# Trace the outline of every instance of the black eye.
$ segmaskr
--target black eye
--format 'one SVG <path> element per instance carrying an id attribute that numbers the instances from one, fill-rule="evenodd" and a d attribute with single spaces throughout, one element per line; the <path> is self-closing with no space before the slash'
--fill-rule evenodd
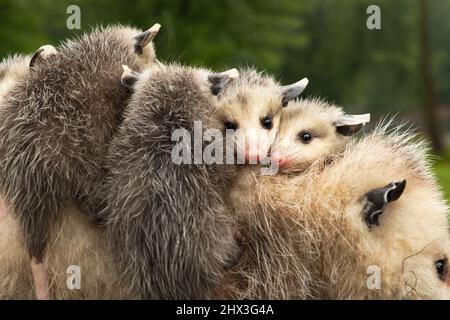
<path id="1" fill-rule="evenodd" d="M 442 259 L 437 261 L 436 261 L 435 265 L 436 269 L 439 279 L 444 280 L 445 277 L 447 272 L 447 259 Z"/>
<path id="2" fill-rule="evenodd" d="M 229 121 L 225 121 L 227 122 L 224 122 L 225 129 L 234 130 L 236 130 L 237 126 L 234 122 Z"/>
<path id="3" fill-rule="evenodd" d="M 261 123 L 264 128 L 269 130 L 272 129 L 273 125 L 273 121 L 271 117 L 269 116 L 264 117 L 261 121 Z"/>
<path id="4" fill-rule="evenodd" d="M 313 138 L 312 134 L 311 134 L 308 132 L 300 132 L 299 135 L 299 139 L 304 143 L 309 143 Z"/>

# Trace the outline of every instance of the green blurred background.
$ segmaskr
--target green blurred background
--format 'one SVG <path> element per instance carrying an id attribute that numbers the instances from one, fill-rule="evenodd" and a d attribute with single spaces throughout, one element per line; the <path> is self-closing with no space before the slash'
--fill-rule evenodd
<path id="1" fill-rule="evenodd" d="M 157 51 L 160 59 L 207 66 L 218 70 L 233 66 L 253 65 L 276 75 L 281 81 L 288 83 L 306 76 L 311 80 L 305 96 L 322 96 L 343 106 L 349 112 L 371 112 L 375 119 L 384 115 L 397 115 L 397 121 L 410 120 L 432 142 L 433 152 L 438 158 L 434 168 L 450 200 L 450 0 L 267 0 L 263 1 L 237 0 L 140 0 L 136 1 L 88 0 L 57 1 L 43 0 L 0 0 L 0 58 L 15 52 L 32 52 L 43 44 L 55 44 L 65 38 L 89 31 L 91 26 L 114 23 L 127 23 L 145 29 L 157 21 L 163 26 L 156 40 Z M 67 6 L 75 4 L 81 8 L 81 30 L 68 30 L 66 26 Z M 378 5 L 381 10 L 381 30 L 369 30 L 365 24 L 369 16 L 366 12 L 369 5 Z"/>

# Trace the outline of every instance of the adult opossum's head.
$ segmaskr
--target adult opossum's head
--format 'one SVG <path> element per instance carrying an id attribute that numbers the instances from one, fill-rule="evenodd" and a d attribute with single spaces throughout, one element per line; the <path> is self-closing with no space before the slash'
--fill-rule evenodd
<path id="1" fill-rule="evenodd" d="M 345 152 L 344 156 L 334 164 L 325 169 L 316 182 L 321 194 L 314 198 L 318 206 L 324 206 L 323 215 L 311 217 L 320 223 L 323 232 L 322 253 L 323 264 L 330 266 L 322 271 L 322 277 L 331 290 L 324 296 L 338 298 L 346 297 L 363 298 L 398 298 L 427 299 L 450 298 L 450 241 L 448 208 L 426 162 L 425 149 L 409 135 L 376 133 L 367 137 Z"/>
<path id="2" fill-rule="evenodd" d="M 257 72 L 251 69 L 247 69 L 240 73 L 240 77 L 222 90 L 218 95 L 218 106 L 216 110 L 217 119 L 222 123 L 224 132 L 230 135 L 227 138 L 230 143 L 230 136 L 236 154 L 247 161 L 254 162 L 266 158 L 271 144 L 275 139 L 280 119 L 280 113 L 283 107 L 287 106 L 289 102 L 299 96 L 306 87 L 309 81 L 306 78 L 292 85 L 286 86 L 280 86 L 272 77 Z"/>
<path id="3" fill-rule="evenodd" d="M 373 246 L 372 251 L 368 256 L 374 263 L 378 261 L 382 287 L 384 279 L 388 290 L 397 289 L 400 298 L 443 298 L 450 299 L 450 269 L 449 265 L 450 253 L 450 239 L 449 234 L 447 208 L 432 186 L 421 185 L 417 180 L 410 187 L 405 180 L 393 182 L 368 191 L 359 202 L 358 212 L 363 218 L 363 223 L 367 227 L 365 239 Z M 372 279 L 373 283 L 376 283 L 376 279 Z"/>
<path id="4" fill-rule="evenodd" d="M 351 137 L 359 131 L 366 123 L 370 121 L 370 115 L 348 115 L 343 112 L 341 108 L 317 99 L 310 100 L 301 100 L 291 102 L 287 107 L 282 110 L 277 139 L 273 145 L 271 155 L 272 161 L 277 161 L 281 170 L 302 170 L 306 168 L 315 160 L 342 150 Z"/>
<path id="5" fill-rule="evenodd" d="M 32 56 L 28 55 L 15 55 L 11 57 L 6 58 L 0 62 L 0 103 L 9 90 L 21 79 L 27 75 L 31 69 L 52 55 L 57 53 L 56 49 L 50 45 L 46 45 L 39 48 Z"/>

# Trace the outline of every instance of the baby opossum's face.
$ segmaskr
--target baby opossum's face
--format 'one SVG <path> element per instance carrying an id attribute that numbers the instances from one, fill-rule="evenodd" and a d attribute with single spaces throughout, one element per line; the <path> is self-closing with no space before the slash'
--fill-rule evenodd
<path id="1" fill-rule="evenodd" d="M 306 78 L 293 85 L 289 86 L 281 87 L 271 78 L 260 74 L 251 70 L 247 70 L 242 73 L 239 78 L 229 86 L 224 88 L 223 92 L 218 95 L 218 106 L 216 110 L 216 116 L 219 121 L 223 125 L 222 129 L 227 136 L 227 142 L 233 144 L 235 153 L 242 159 L 254 163 L 267 157 L 271 145 L 275 139 L 280 121 L 280 113 L 283 107 L 291 100 L 295 98 L 303 91 L 309 81 Z"/>
<path id="2" fill-rule="evenodd" d="M 257 88 L 244 88 L 238 93 L 220 100 L 216 113 L 225 133 L 232 135 L 232 139 L 236 153 L 241 152 L 246 160 L 252 159 L 256 161 L 266 156 L 269 150 L 270 144 L 274 141 L 279 124 L 280 118 L 280 112 L 282 107 L 280 95 L 274 89 L 274 87 L 261 87 Z"/>
<path id="3" fill-rule="evenodd" d="M 304 100 L 293 102 L 282 110 L 280 120 L 279 132 L 276 140 L 272 147 L 271 157 L 273 161 L 277 161 L 281 170 L 304 170 L 314 161 L 341 150 L 349 140 L 351 136 L 361 129 L 365 122 L 369 120 L 367 115 L 362 117 L 345 115 L 341 108 L 331 105 L 319 100 Z M 343 120 L 352 118 L 353 117 L 352 123 L 343 124 Z"/>

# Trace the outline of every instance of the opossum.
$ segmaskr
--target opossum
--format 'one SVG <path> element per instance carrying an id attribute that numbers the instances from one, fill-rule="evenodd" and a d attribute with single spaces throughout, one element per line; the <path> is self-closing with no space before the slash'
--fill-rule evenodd
<path id="1" fill-rule="evenodd" d="M 121 85 L 122 64 L 127 64 L 138 70 L 159 66 L 151 41 L 161 27 L 157 24 L 145 32 L 128 27 L 116 26 L 98 28 L 78 39 L 64 42 L 52 59 L 45 59 L 33 66 L 33 71 L 10 90 L 5 98 L 0 116 L 0 188 L 17 219 L 32 259 L 32 266 L 38 298 L 49 298 L 45 267 L 42 261 L 48 241 L 49 230 L 53 224 L 58 223 L 61 213 L 66 206 L 75 205 L 91 216 L 99 209 L 99 201 L 93 198 L 94 192 L 103 179 L 103 165 L 108 144 L 122 118 L 122 114 L 131 92 Z"/>
<path id="2" fill-rule="evenodd" d="M 323 159 L 328 159 L 341 152 L 350 141 L 350 137 L 358 132 L 370 119 L 370 115 L 346 115 L 341 108 L 319 99 L 294 100 L 281 111 L 280 119 L 275 140 L 270 147 L 270 155 L 280 173 L 298 174 L 308 168 L 313 162 Z M 250 233 L 252 238 L 251 243 L 244 244 L 245 249 L 252 251 L 257 258 L 267 249 L 278 251 L 273 253 L 282 257 L 278 262 L 281 266 L 284 262 L 284 274 L 294 273 L 300 273 L 301 265 L 290 258 L 286 261 L 287 254 L 276 250 L 285 248 L 278 243 L 283 239 L 270 238 L 273 233 L 286 234 L 281 230 L 291 228 L 292 224 L 286 223 L 285 219 L 281 218 L 276 221 L 264 215 L 263 221 L 278 231 L 268 230 L 266 224 L 249 226 L 245 220 L 255 212 L 251 205 L 259 201 L 260 195 L 254 190 L 260 174 L 257 170 L 241 170 L 230 191 L 229 209 L 236 212 L 241 228 L 239 235 L 242 242 L 248 242 L 246 234 Z M 291 297 L 304 298 L 309 297 L 310 293 L 302 289 L 306 284 L 293 282 L 289 284 L 305 294 L 298 296 L 291 291 L 291 296 L 276 295 L 275 292 L 282 292 L 281 287 L 284 283 L 285 278 L 279 277 L 277 273 L 268 273 L 261 276 L 267 277 L 262 283 L 272 288 L 267 291 L 259 287 L 257 296 L 268 297 L 287 298 Z M 219 295 L 226 296 L 226 291 L 222 291 Z M 260 236 L 254 233 L 261 232 Z M 266 235 L 263 231 L 269 231 Z M 288 265 L 287 261 L 293 262 Z M 241 121 L 245 122 L 245 118 Z"/>
<path id="3" fill-rule="evenodd" d="M 170 156 L 176 143 L 170 138 L 174 130 L 184 128 L 189 135 L 195 132 L 194 121 L 202 121 L 203 132 L 213 129 L 224 130 L 225 119 L 220 116 L 223 106 L 241 93 L 246 97 L 252 88 L 258 88 L 264 92 L 273 91 L 270 97 L 275 100 L 259 100 L 259 107 L 272 104 L 271 110 L 282 109 L 283 100 L 288 101 L 294 89 L 284 90 L 272 80 L 253 71 L 246 71 L 231 82 L 230 73 L 211 74 L 204 70 L 174 65 L 164 67 L 161 71 L 138 74 L 126 69 L 124 76 L 124 85 L 131 85 L 135 91 L 126 112 L 124 121 L 112 143 L 109 153 L 109 172 L 103 193 L 107 204 L 103 217 L 118 259 L 119 270 L 133 293 L 139 298 L 162 299 L 201 299 L 210 298 L 224 271 L 234 260 L 239 251 L 234 235 L 233 219 L 226 210 L 225 201 L 231 181 L 235 174 L 235 166 L 224 164 L 176 164 Z M 257 111 L 254 100 L 241 101 L 237 108 L 252 108 Z M 194 146 L 189 143 L 189 154 L 195 154 Z M 200 141 L 203 151 L 210 143 Z M 259 118 L 257 124 L 261 126 Z"/>
<path id="4" fill-rule="evenodd" d="M 370 121 L 370 114 L 354 115 L 345 114 L 341 107 L 330 104 L 323 100 L 315 98 L 316 99 L 310 99 L 294 101 L 288 107 L 283 109 L 281 116 L 277 138 L 271 147 L 271 154 L 272 160 L 277 162 L 280 169 L 286 171 L 301 171 L 307 168 L 316 160 L 342 151 L 350 140 L 350 138 L 360 131 L 364 125 Z"/>
<path id="5" fill-rule="evenodd" d="M 392 298 L 397 299 L 450 299 L 450 281 L 447 263 L 450 250 L 450 243 L 448 217 L 449 209 L 431 171 L 431 167 L 427 160 L 427 149 L 413 134 L 396 132 L 386 133 L 386 127 L 379 127 L 375 132 L 346 151 L 342 159 L 325 170 L 316 181 L 315 196 L 320 192 L 324 195 L 317 209 L 312 210 L 308 218 L 313 219 L 322 225 L 321 230 L 333 230 L 322 234 L 321 238 L 320 257 L 324 269 L 320 271 L 316 269 L 318 279 L 327 285 L 320 290 L 320 297 L 342 299 Z M 333 260 L 338 261 L 331 270 L 326 268 Z M 353 270 L 346 276 L 339 276 L 349 269 Z M 379 279 L 380 286 L 376 286 Z"/>
<path id="6" fill-rule="evenodd" d="M 302 93 L 308 84 L 309 80 L 305 78 L 291 85 L 282 86 L 278 83 L 270 76 L 261 73 L 249 68 L 241 72 L 241 76 L 232 83 L 224 88 L 218 95 L 218 103 L 215 113 L 216 118 L 223 124 L 223 130 L 230 134 L 228 143 L 233 143 L 233 148 L 239 160 L 244 160 L 248 164 L 255 164 L 262 161 L 268 155 L 270 147 L 276 137 L 280 119 L 281 110 Z"/>
<path id="7" fill-rule="evenodd" d="M 0 106 L 1 106 L 3 98 L 8 92 L 20 79 L 24 78 L 35 65 L 38 64 L 45 59 L 49 58 L 51 55 L 56 54 L 56 49 L 50 45 L 46 45 L 41 47 L 32 55 L 24 55 L 18 54 L 8 57 L 4 59 L 0 62 Z"/>
<path id="8" fill-rule="evenodd" d="M 370 121 L 370 114 L 356 115 L 345 114 L 341 107 L 327 103 L 324 99 L 314 98 L 310 99 L 298 100 L 293 101 L 280 112 L 276 126 L 275 139 L 270 140 L 269 151 L 274 170 L 269 174 L 275 174 L 279 172 L 298 173 L 308 168 L 313 162 L 322 158 L 329 158 L 343 150 L 353 135 L 359 132 L 365 124 Z M 254 179 L 262 173 L 259 167 L 248 167 L 240 171 L 240 175 L 235 179 L 235 183 L 231 189 L 230 204 L 236 210 L 241 210 L 240 199 L 254 196 Z M 240 235 L 245 238 L 244 231 Z M 246 122 L 242 116 L 242 122 Z"/>
<path id="9" fill-rule="evenodd" d="M 254 176 L 264 173 L 262 167 L 270 154 L 272 146 L 279 135 L 280 118 L 285 110 L 296 109 L 294 100 L 304 91 L 310 81 L 306 77 L 294 84 L 282 86 L 270 76 L 260 73 L 251 68 L 241 72 L 241 76 L 218 94 L 218 105 L 215 111 L 215 116 L 223 125 L 223 129 L 227 137 L 227 146 L 231 145 L 235 153 L 235 162 L 245 163 L 246 165 L 237 167 L 238 172 L 227 198 L 228 205 L 231 209 L 235 204 L 235 199 L 246 195 L 248 189 L 252 193 Z M 236 237 L 238 241 L 244 241 L 245 235 L 237 230 Z M 276 162 L 275 173 L 278 168 L 278 158 L 274 157 L 272 161 Z"/>
<path id="10" fill-rule="evenodd" d="M 48 274 L 50 290 L 54 299 L 127 299 L 132 298 L 119 281 L 111 250 L 103 229 L 99 228 L 77 209 L 73 207 L 66 207 L 61 214 L 61 223 L 53 225 L 49 233 L 49 243 L 43 260 L 48 269 Z M 30 268 L 30 260 L 28 251 L 24 244 L 17 219 L 11 214 L 0 215 L 0 299 L 36 299 L 33 281 L 33 275 Z M 2 202 L 1 212 L 9 211 L 7 204 Z"/>
<path id="11" fill-rule="evenodd" d="M 301 175 L 280 175 L 259 177 L 255 182 L 255 197 L 247 203 L 241 219 L 247 228 L 248 246 L 241 261 L 233 271 L 233 278 L 229 278 L 221 294 L 237 298 L 389 299 L 434 299 L 450 297 L 450 283 L 448 271 L 448 259 L 450 244 L 447 207 L 426 160 L 426 149 L 411 133 L 388 132 L 384 125 L 358 142 L 351 142 L 341 154 L 335 156 L 332 162 L 316 161 Z"/>

